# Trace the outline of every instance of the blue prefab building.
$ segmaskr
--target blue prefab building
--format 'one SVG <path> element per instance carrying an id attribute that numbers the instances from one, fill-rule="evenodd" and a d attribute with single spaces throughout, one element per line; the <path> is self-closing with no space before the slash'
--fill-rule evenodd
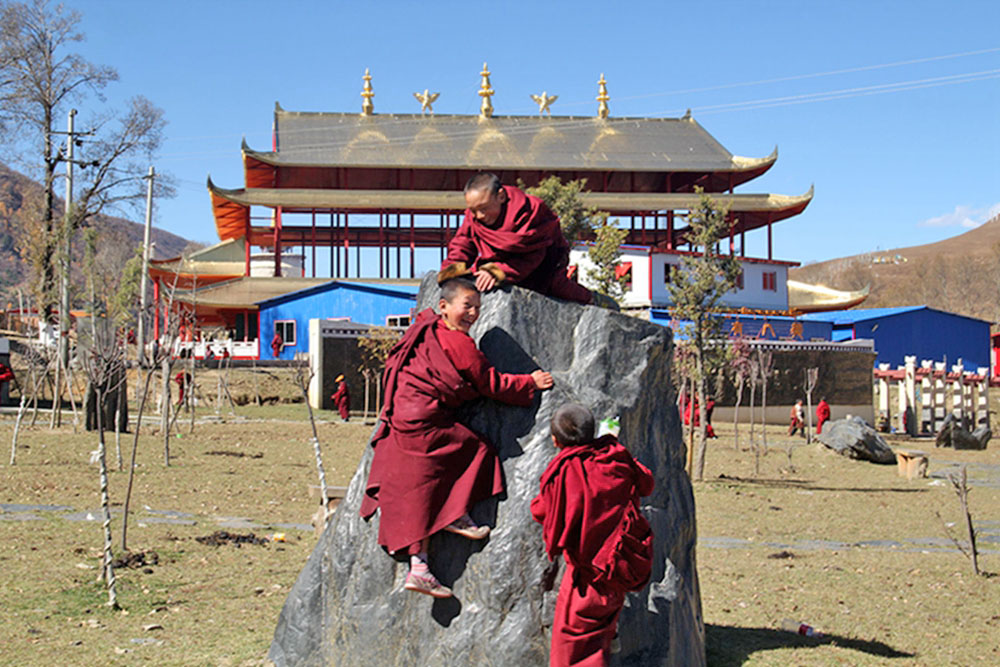
<path id="1" fill-rule="evenodd" d="M 356 323 L 385 326 L 408 325 L 416 300 L 418 286 L 357 282 L 336 280 L 286 294 L 259 302 L 260 359 L 293 359 L 296 353 L 309 352 L 308 328 L 310 319 L 346 318 Z M 275 358 L 270 344 L 276 332 L 281 335 L 284 346 L 279 356 Z"/>
<path id="2" fill-rule="evenodd" d="M 938 310 L 925 306 L 862 309 L 802 315 L 802 320 L 829 323 L 832 327 L 832 341 L 843 341 L 864 338 L 874 339 L 877 356 L 876 363 L 887 363 L 894 367 L 905 364 L 904 356 L 916 356 L 918 363 L 923 360 L 947 361 L 950 366 L 961 358 L 966 369 L 990 366 L 990 322 Z"/>

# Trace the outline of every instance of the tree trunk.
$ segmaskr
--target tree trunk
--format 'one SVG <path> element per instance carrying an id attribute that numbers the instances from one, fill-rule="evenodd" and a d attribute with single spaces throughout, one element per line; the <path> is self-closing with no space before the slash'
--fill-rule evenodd
<path id="1" fill-rule="evenodd" d="M 141 427 L 141 421 L 146 403 L 151 380 L 155 372 L 155 365 L 151 363 L 146 371 L 146 375 L 139 403 L 137 418 L 133 439 L 129 475 L 123 511 L 122 544 L 122 550 L 127 551 L 127 531 L 129 512 L 129 506 L 133 484 L 136 461 L 137 448 Z"/>
<path id="2" fill-rule="evenodd" d="M 739 416 L 739 411 L 745 382 L 744 378 L 741 374 L 737 379 L 736 392 L 736 399 L 734 409 L 734 451 L 739 451 L 739 434 L 738 430 Z"/>
<path id="3" fill-rule="evenodd" d="M 171 403 L 170 386 L 169 388 L 170 376 L 170 372 L 169 353 L 164 358 L 161 364 L 162 382 L 162 410 L 161 429 L 163 440 L 164 466 L 170 466 L 169 438 Z"/>
<path id="4" fill-rule="evenodd" d="M 695 466 L 695 478 L 700 481 L 704 479 L 704 472 L 707 443 L 707 426 L 705 416 L 705 390 L 706 380 L 704 374 L 703 362 L 700 351 L 696 351 L 696 368 L 698 407 L 698 446 L 696 451 Z"/>
<path id="5" fill-rule="evenodd" d="M 100 488 L 102 512 L 102 523 L 104 542 L 102 577 L 106 581 L 108 592 L 108 605 L 113 609 L 118 609 L 116 590 L 116 580 L 113 565 L 110 504 L 108 488 L 108 472 L 106 462 L 106 446 L 104 436 L 104 424 L 102 418 L 102 410 L 97 410 L 97 425 L 99 449 L 98 459 L 100 474 Z M 98 404 L 101 404 L 101 390 L 98 386 L 96 391 Z"/>

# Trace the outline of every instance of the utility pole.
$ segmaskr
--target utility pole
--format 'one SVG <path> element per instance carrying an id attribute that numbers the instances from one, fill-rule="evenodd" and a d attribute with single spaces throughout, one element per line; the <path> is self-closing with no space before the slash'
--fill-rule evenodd
<path id="1" fill-rule="evenodd" d="M 68 341 L 70 318 L 69 312 L 70 308 L 69 277 L 71 266 L 70 254 L 71 248 L 74 150 L 75 143 L 74 122 L 77 109 L 70 109 L 68 115 L 66 155 L 66 190 L 64 212 L 62 255 L 61 259 L 60 306 L 57 345 L 57 362 L 55 370 L 54 400 L 51 426 L 61 426 L 62 373 L 65 368 L 68 377 L 69 349 Z"/>
<path id="2" fill-rule="evenodd" d="M 140 289 L 140 305 L 137 334 L 138 356 L 140 367 L 144 367 L 146 363 L 145 344 L 145 320 L 147 316 L 148 262 L 149 264 L 153 189 L 155 174 L 154 166 L 150 166 L 146 177 L 147 181 L 147 188 L 143 256 Z"/>

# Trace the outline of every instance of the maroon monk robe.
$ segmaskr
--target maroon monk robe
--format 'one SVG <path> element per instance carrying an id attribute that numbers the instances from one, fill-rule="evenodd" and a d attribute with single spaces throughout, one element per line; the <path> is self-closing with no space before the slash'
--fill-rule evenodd
<path id="1" fill-rule="evenodd" d="M 480 222 L 467 210 L 462 224 L 448 245 L 448 252 L 441 268 L 457 262 L 463 262 L 474 271 L 486 264 L 492 264 L 504 272 L 504 281 L 551 296 L 586 304 L 592 301 L 590 291 L 567 278 L 569 247 L 560 227 L 559 220 L 540 198 L 529 195 L 512 186 L 503 186 L 508 198 L 501 211 L 497 221 L 490 227 Z"/>
<path id="2" fill-rule="evenodd" d="M 829 405 L 825 400 L 821 400 L 817 406 L 816 410 L 817 424 L 816 434 L 821 434 L 824 423 L 830 419 L 831 415 L 831 410 Z"/>
<path id="3" fill-rule="evenodd" d="M 346 381 L 340 381 L 336 391 L 330 398 L 338 410 L 341 417 L 345 421 L 349 419 L 349 414 L 350 396 L 348 387 Z"/>
<path id="4" fill-rule="evenodd" d="M 466 513 L 474 503 L 503 491 L 502 471 L 495 448 L 458 421 L 456 411 L 464 402 L 483 396 L 511 404 L 530 405 L 536 389 L 531 375 L 503 374 L 494 369 L 468 334 L 449 329 L 441 318 L 429 309 L 421 312 L 388 357 L 384 379 L 386 396 L 380 423 L 372 444 L 375 450 L 360 514 L 367 519 L 381 507 L 378 542 L 392 552 L 405 549 L 440 530 Z"/>
<path id="5" fill-rule="evenodd" d="M 652 493 L 654 483 L 650 471 L 634 459 L 613 435 L 606 435 L 587 445 L 563 448 L 547 467 L 541 478 L 541 490 L 531 503 L 532 517 L 543 525 L 543 537 L 550 560 L 562 553 L 567 564 L 558 595 L 552 631 L 550 662 L 551 667 L 606 665 L 619 614 L 624 602 L 625 590 L 613 588 L 598 590 L 590 583 L 592 577 L 588 565 L 619 524 L 634 492 L 643 497 Z"/>

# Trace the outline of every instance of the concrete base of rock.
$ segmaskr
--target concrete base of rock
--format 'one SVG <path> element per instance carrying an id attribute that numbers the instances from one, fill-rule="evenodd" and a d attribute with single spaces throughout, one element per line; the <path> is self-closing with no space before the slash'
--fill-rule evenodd
<path id="1" fill-rule="evenodd" d="M 840 454 L 855 459 L 869 461 L 882 464 L 891 464 L 896 462 L 896 457 L 893 451 L 879 434 L 861 418 L 857 416 L 828 422 L 824 425 L 822 433 L 816 436 L 821 443 Z"/>
<path id="2" fill-rule="evenodd" d="M 496 445 L 505 471 L 506 495 L 480 503 L 471 513 L 475 521 L 493 526 L 489 539 L 476 543 L 445 532 L 431 538 L 430 567 L 456 597 L 437 601 L 403 590 L 406 560 L 389 557 L 376 543 L 378 517 L 367 523 L 357 515 L 372 455 L 369 447 L 343 499 L 290 593 L 278 621 L 268 658 L 278 665 L 478 665 L 547 666 L 554 607 L 563 562 L 549 563 L 544 553 L 540 526 L 531 519 L 529 506 L 544 468 L 554 455 L 547 422 L 555 409 L 569 400 L 588 404 L 599 418 L 620 415 L 622 442 L 655 473 L 656 490 L 643 507 L 656 535 L 653 577 L 647 589 L 628 596 L 619 623 L 621 651 L 612 656 L 612 665 L 704 665 L 704 631 L 695 561 L 695 512 L 691 486 L 684 470 L 685 455 L 670 380 L 672 347 L 669 329 L 601 308 L 557 301 L 516 287 L 484 294 L 482 314 L 472 333 L 495 366 L 504 372 L 529 372 L 538 367 L 551 371 L 557 384 L 526 409 L 482 400 L 467 407 L 466 422 Z M 424 280 L 419 299 L 420 308 L 436 306 L 438 289 L 430 273 Z"/>

